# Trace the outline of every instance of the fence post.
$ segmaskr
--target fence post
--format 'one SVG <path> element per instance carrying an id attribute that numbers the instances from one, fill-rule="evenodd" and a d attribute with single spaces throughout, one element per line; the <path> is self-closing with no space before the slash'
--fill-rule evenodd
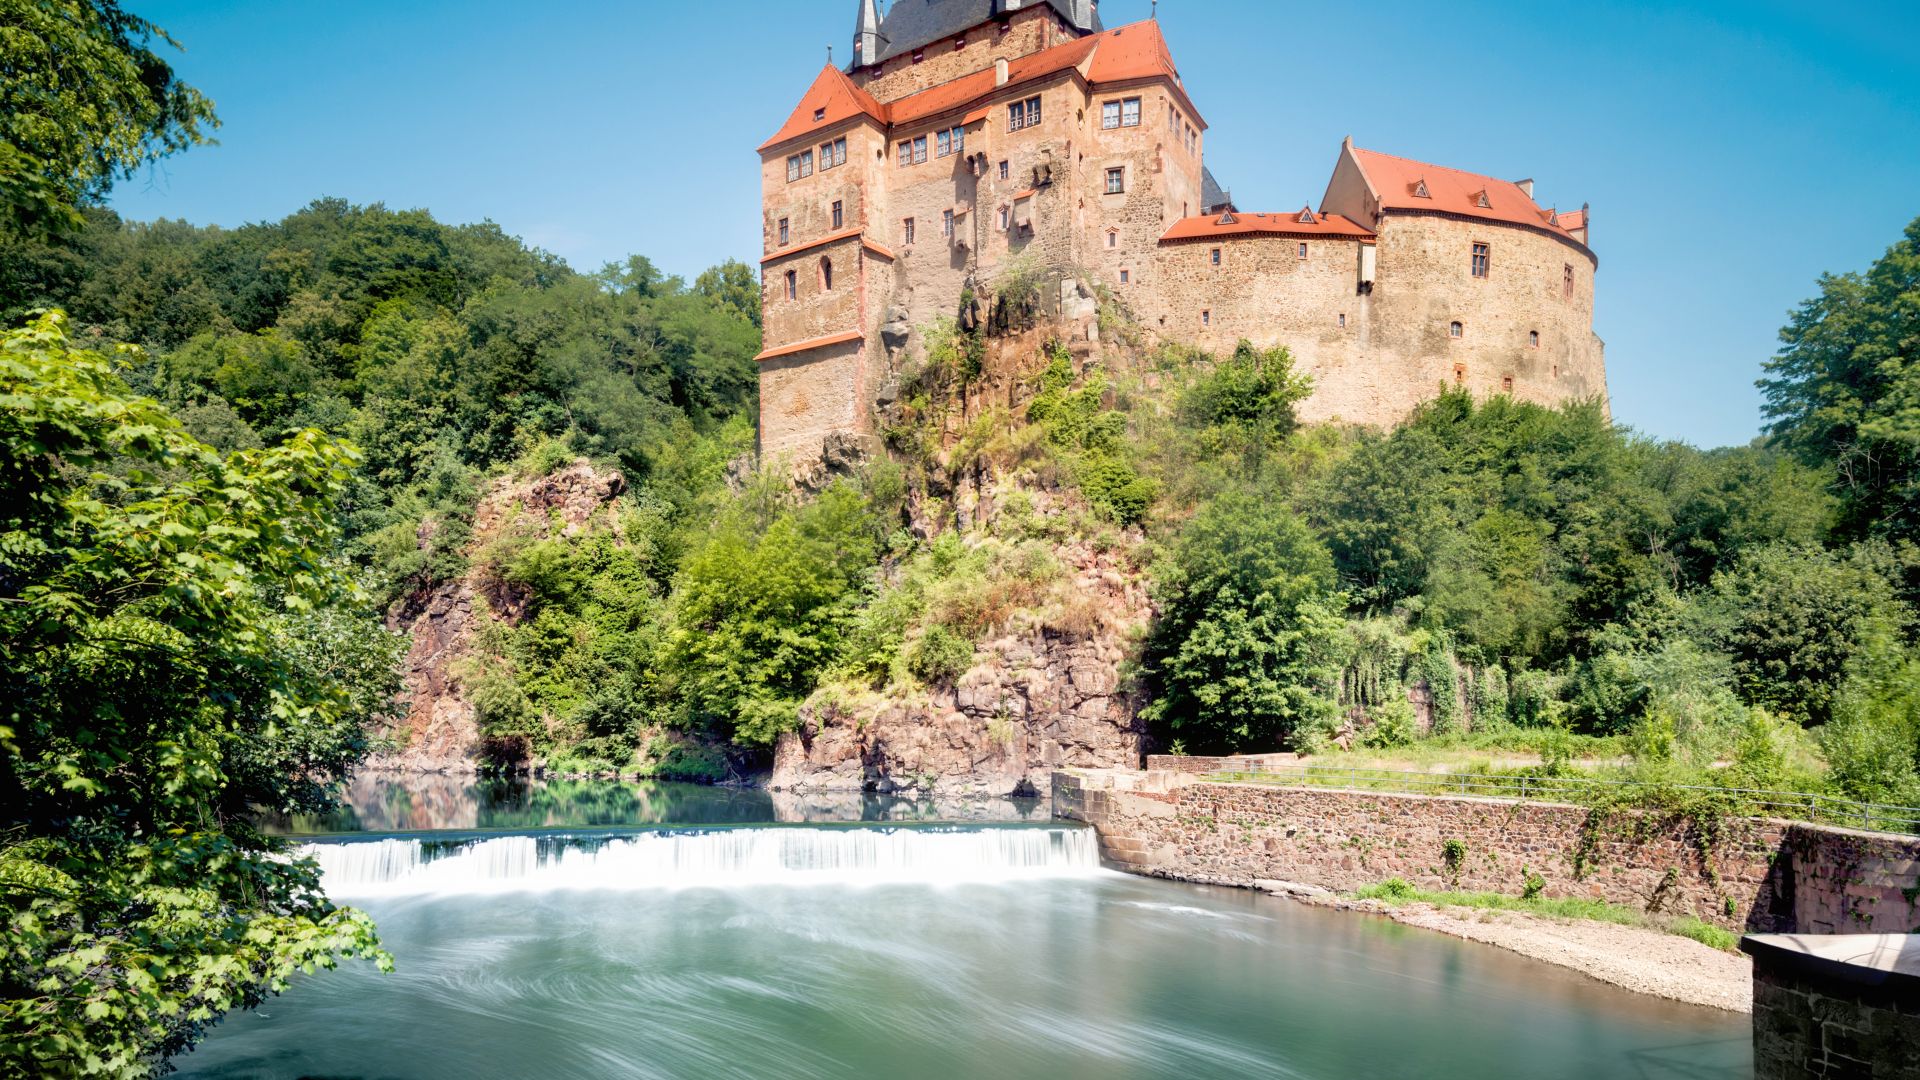
<path id="1" fill-rule="evenodd" d="M 1524 774 L 1520 777 L 1520 797 L 1523 801 L 1528 798 L 1529 782 L 1529 777 Z"/>

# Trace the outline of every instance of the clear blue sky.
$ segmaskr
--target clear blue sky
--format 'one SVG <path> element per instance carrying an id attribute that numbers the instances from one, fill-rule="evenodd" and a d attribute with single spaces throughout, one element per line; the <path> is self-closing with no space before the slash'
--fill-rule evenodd
<path id="1" fill-rule="evenodd" d="M 1593 243 L 1601 259 L 1596 327 L 1606 342 L 1615 417 L 1639 430 L 1708 446 L 1744 442 L 1758 433 L 1760 401 L 1752 383 L 1790 309 L 1813 292 L 1820 272 L 1866 268 L 1920 211 L 1920 11 L 1916 2 L 1530 5 L 1390 0 L 1350 9 L 1259 0 L 1166 0 L 1160 18 L 1190 92 L 1209 123 L 1207 163 L 1245 209 L 1282 210 L 1318 202 L 1342 136 L 1374 149 L 1510 178 L 1533 176 L 1542 204 L 1594 206 Z M 279 218 L 321 194 L 430 210 L 444 222 L 489 220 L 587 270 L 636 252 L 683 276 L 729 257 L 758 261 L 757 144 L 780 124 L 832 47 L 846 60 L 856 0 L 646 0 L 606 3 L 128 0 L 187 45 L 175 67 L 218 102 L 222 146 L 196 149 L 117 189 L 113 203 L 125 216 L 235 225 Z M 1146 16 L 1149 0 L 1103 0 L 1109 26 Z"/>

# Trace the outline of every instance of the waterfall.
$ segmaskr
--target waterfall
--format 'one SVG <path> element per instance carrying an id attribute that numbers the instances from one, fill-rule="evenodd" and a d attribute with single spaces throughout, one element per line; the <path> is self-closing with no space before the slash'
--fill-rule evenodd
<path id="1" fill-rule="evenodd" d="M 328 895 L 339 897 L 378 895 L 591 889 L 618 890 L 777 885 L 961 884 L 1101 874 L 1093 831 L 1080 827 L 989 827 L 842 828 L 796 827 L 667 830 L 623 836 L 513 835 L 463 839 L 401 838 L 307 845 L 298 852 L 317 860 Z"/>

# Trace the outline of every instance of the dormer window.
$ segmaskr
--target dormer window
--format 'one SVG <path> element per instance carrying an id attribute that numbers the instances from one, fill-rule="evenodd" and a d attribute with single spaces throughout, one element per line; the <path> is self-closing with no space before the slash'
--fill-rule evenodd
<path id="1" fill-rule="evenodd" d="M 1317 224 L 1319 220 L 1309 207 L 1302 210 L 1296 219 L 1298 223 L 1307 224 Z"/>
<path id="2" fill-rule="evenodd" d="M 1475 194 L 1475 205 L 1479 208 L 1486 209 L 1490 209 L 1490 203 L 1487 191 L 1483 189 Z"/>
<path id="3" fill-rule="evenodd" d="M 813 118 L 815 122 L 822 122 L 825 118 L 826 112 L 826 108 L 815 108 Z"/>
<path id="4" fill-rule="evenodd" d="M 1413 197 L 1430 199 L 1431 195 L 1428 188 L 1423 179 L 1417 180 L 1412 187 L 1412 193 Z"/>
<path id="5" fill-rule="evenodd" d="M 1216 224 L 1223 226 L 1237 224 L 1239 219 L 1230 211 L 1225 212 L 1217 219 Z"/>

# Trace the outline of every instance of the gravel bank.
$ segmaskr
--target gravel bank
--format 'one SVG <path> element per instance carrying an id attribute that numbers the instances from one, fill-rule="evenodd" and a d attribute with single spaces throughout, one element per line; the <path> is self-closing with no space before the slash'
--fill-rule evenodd
<path id="1" fill-rule="evenodd" d="M 1566 920 L 1519 912 L 1475 909 L 1411 902 L 1392 906 L 1373 900 L 1352 900 L 1322 891 L 1263 881 L 1258 886 L 1311 904 L 1379 914 L 1403 923 L 1502 948 L 1574 970 L 1634 992 L 1741 1013 L 1752 1011 L 1751 964 L 1745 955 L 1724 952 L 1681 936 L 1650 929 L 1584 920 Z"/>

